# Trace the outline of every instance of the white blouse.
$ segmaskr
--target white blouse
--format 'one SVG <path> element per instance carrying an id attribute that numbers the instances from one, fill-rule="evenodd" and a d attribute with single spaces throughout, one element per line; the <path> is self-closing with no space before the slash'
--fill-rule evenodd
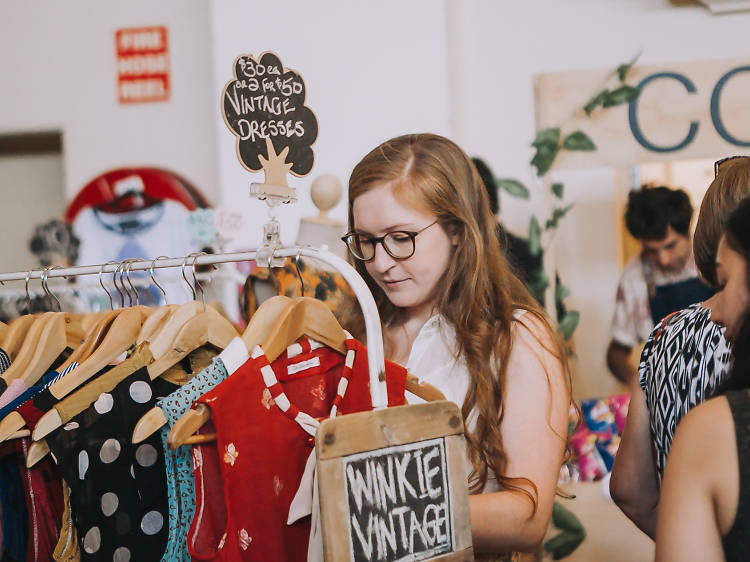
<path id="1" fill-rule="evenodd" d="M 406 365 L 408 372 L 417 377 L 419 381 L 429 383 L 441 391 L 447 400 L 454 402 L 461 408 L 469 387 L 470 376 L 464 359 L 458 356 L 455 329 L 447 320 L 439 315 L 434 315 L 423 325 L 413 343 Z M 524 355 L 525 338 L 518 339 L 514 337 L 508 369 L 519 362 L 519 355 Z M 499 488 L 493 472 L 489 470 L 487 481 L 482 493 L 497 492 Z M 408 404 L 425 403 L 423 399 L 407 391 L 406 397 Z M 467 429 L 471 430 L 475 422 L 476 411 L 472 410 L 466 422 Z M 513 315 L 515 320 L 521 319 L 526 310 L 516 309 Z M 471 473 L 472 465 L 466 458 L 467 476 Z"/>

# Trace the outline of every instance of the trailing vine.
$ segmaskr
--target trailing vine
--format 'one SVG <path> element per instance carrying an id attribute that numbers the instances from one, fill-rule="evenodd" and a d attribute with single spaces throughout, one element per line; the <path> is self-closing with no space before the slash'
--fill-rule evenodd
<path id="1" fill-rule="evenodd" d="M 563 135 L 562 126 L 540 129 L 531 145 L 536 150 L 530 163 L 536 170 L 536 176 L 542 178 L 548 173 L 561 150 L 591 152 L 597 150 L 595 143 L 587 134 L 580 130 L 576 130 Z M 628 74 L 638 58 L 640 53 L 630 61 L 620 65 L 606 76 L 603 87 L 592 96 L 588 100 L 574 115 L 582 111 L 589 117 L 603 110 L 622 105 L 631 103 L 637 99 L 641 91 L 639 87 L 631 85 L 626 82 Z M 531 216 L 528 228 L 528 248 L 532 257 L 539 257 L 542 252 L 542 238 L 545 232 L 549 241 L 553 237 L 561 221 L 573 208 L 574 204 L 562 205 L 564 194 L 564 184 L 555 181 L 549 186 L 554 202 L 550 215 L 542 221 L 535 215 Z M 532 272 L 527 282 L 528 289 L 539 302 L 545 302 L 545 294 L 551 282 L 542 264 L 538 269 Z M 516 178 L 495 178 L 496 186 L 515 198 L 530 199 L 530 190 Z M 580 320 L 580 312 L 568 309 L 558 321 L 558 327 L 565 341 L 570 341 Z M 569 289 L 557 282 L 554 296 L 556 304 L 561 303 L 570 293 Z"/>

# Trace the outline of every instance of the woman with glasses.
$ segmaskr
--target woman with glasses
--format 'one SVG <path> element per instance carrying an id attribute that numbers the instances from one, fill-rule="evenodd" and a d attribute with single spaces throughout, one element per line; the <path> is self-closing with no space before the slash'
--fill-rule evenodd
<path id="1" fill-rule="evenodd" d="M 440 389 L 446 397 L 461 406 L 466 428 L 472 531 L 475 553 L 499 554 L 535 550 L 544 536 L 551 513 L 558 476 L 565 448 L 570 398 L 570 377 L 562 344 L 542 310 L 509 269 L 496 238 L 495 225 L 484 186 L 471 160 L 456 144 L 438 135 L 422 134 L 393 138 L 371 151 L 353 170 L 349 184 L 349 232 L 344 238 L 358 270 L 366 280 L 376 300 L 383 325 L 386 358 L 405 365 L 412 374 Z"/>
<path id="2" fill-rule="evenodd" d="M 723 395 L 698 406 L 683 418 L 677 430 L 664 475 L 656 533 L 656 560 L 745 561 L 750 559 L 750 409 L 750 287 L 748 273 L 750 265 L 750 199 L 744 199 L 727 221 L 725 235 L 721 238 L 716 259 L 717 278 L 719 289 L 713 300 L 712 319 L 726 328 L 726 336 L 732 343 L 734 362 L 727 381 L 719 389 Z"/>
<path id="3" fill-rule="evenodd" d="M 613 468 L 610 483 L 612 497 L 625 514 L 652 539 L 655 535 L 660 483 L 678 422 L 694 407 L 714 395 L 728 373 L 731 359 L 723 328 L 711 321 L 715 296 L 702 303 L 698 303 L 664 318 L 654 329 L 646 343 L 640 359 L 638 383 L 633 385 L 626 426 Z M 718 161 L 715 166 L 715 178 L 704 195 L 693 239 L 693 251 L 696 265 L 702 277 L 713 287 L 717 287 L 716 260 L 717 249 L 729 215 L 745 197 L 750 196 L 750 157 L 733 157 Z"/>

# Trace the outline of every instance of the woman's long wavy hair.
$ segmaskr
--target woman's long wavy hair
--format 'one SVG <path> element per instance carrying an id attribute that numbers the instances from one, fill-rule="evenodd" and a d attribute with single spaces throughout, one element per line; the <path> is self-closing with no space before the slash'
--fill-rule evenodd
<path id="1" fill-rule="evenodd" d="M 481 491 L 487 481 L 488 469 L 494 473 L 501 489 L 511 490 L 528 496 L 536 510 L 536 486 L 527 478 L 510 478 L 505 475 L 507 459 L 500 428 L 504 413 L 503 400 L 511 342 L 514 309 L 524 309 L 539 318 L 549 333 L 544 341 L 552 341 L 554 348 L 549 350 L 563 363 L 570 384 L 570 377 L 562 341 L 551 327 L 543 311 L 511 270 L 498 242 L 495 220 L 491 213 L 485 188 L 473 163 L 457 145 L 448 139 L 434 134 L 412 134 L 391 139 L 371 151 L 355 167 L 349 180 L 349 227 L 355 229 L 352 208 L 353 200 L 376 186 L 390 184 L 396 197 L 405 204 L 432 214 L 457 244 L 451 261 L 436 289 L 437 311 L 455 327 L 458 355 L 464 359 L 470 376 L 469 390 L 462 406 L 463 420 L 476 416 L 473 430 L 467 430 L 468 453 L 473 469 L 469 484 L 473 492 Z M 397 326 L 404 321 L 406 311 L 393 305 L 368 273 L 363 262 L 356 260 L 353 264 L 366 281 L 375 298 L 384 326 Z M 534 490 L 533 494 L 522 486 L 523 482 Z M 386 355 L 390 346 L 386 338 Z"/>

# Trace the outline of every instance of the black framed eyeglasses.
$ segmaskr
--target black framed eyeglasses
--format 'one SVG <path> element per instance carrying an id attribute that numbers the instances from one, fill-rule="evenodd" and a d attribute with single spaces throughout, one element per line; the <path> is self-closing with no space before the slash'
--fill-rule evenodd
<path id="1" fill-rule="evenodd" d="M 718 175 L 719 171 L 723 165 L 729 161 L 741 158 L 750 158 L 750 156 L 742 155 L 732 156 L 726 157 L 716 161 L 714 164 L 715 179 Z"/>
<path id="2" fill-rule="evenodd" d="M 402 260 L 410 258 L 415 253 L 415 237 L 439 221 L 436 220 L 418 231 L 405 231 L 397 230 L 389 232 L 381 237 L 369 237 L 353 231 L 348 233 L 341 238 L 346 244 L 348 249 L 352 256 L 361 261 L 370 261 L 375 258 L 376 246 L 380 242 L 388 255 L 397 260 Z"/>

